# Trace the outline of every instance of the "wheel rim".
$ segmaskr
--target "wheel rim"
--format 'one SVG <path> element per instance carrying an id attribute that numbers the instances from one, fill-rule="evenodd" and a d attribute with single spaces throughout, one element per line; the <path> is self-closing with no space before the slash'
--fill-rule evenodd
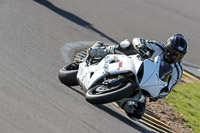
<path id="1" fill-rule="evenodd" d="M 103 85 L 102 85 L 100 86 L 99 86 L 95 88 L 88 91 L 89 94 L 93 95 L 97 95 L 100 94 L 98 95 L 108 93 L 115 90 L 119 89 L 124 86 L 120 85 L 115 86 L 111 87 L 107 87 Z"/>

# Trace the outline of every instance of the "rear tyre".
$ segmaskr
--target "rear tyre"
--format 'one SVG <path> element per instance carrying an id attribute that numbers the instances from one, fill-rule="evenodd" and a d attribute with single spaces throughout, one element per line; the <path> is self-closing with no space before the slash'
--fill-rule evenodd
<path id="1" fill-rule="evenodd" d="M 107 89 L 105 85 L 97 85 L 88 90 L 85 96 L 86 100 L 91 103 L 94 104 L 103 104 L 119 100 L 123 98 L 127 97 L 133 93 L 134 91 L 134 87 L 133 89 L 132 83 L 128 82 L 125 86 L 121 87 L 123 86 L 118 86 L 117 88 L 112 91 L 106 91 L 102 93 L 99 93 L 98 89 Z"/>
<path id="2" fill-rule="evenodd" d="M 77 79 L 76 75 L 77 77 L 78 67 L 78 63 L 74 62 L 72 62 L 68 64 L 63 67 L 59 70 L 58 77 L 60 81 L 61 82 L 66 85 L 69 86 L 74 86 L 78 85 Z"/>

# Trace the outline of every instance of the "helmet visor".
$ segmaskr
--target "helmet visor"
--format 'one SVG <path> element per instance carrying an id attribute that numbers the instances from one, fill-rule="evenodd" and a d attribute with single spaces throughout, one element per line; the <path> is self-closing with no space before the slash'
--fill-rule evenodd
<path id="1" fill-rule="evenodd" d="M 170 64 L 171 63 L 174 63 L 182 60 L 183 56 L 184 58 L 185 53 L 182 53 L 176 50 L 170 46 L 169 45 L 166 47 L 165 56 L 168 60 Z"/>
<path id="2" fill-rule="evenodd" d="M 172 62 L 178 61 L 180 59 L 181 55 L 182 54 L 174 50 L 167 49 L 166 51 L 166 55 L 171 61 Z"/>

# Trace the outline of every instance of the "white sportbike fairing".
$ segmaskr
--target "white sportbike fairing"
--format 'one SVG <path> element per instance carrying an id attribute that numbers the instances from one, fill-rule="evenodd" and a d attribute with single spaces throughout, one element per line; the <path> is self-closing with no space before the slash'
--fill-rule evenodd
<path id="1" fill-rule="evenodd" d="M 128 97 L 132 93 L 136 92 L 136 87 L 145 92 L 145 95 L 151 97 L 157 97 L 161 91 L 161 89 L 167 86 L 167 78 L 171 75 L 172 69 L 170 65 L 162 61 L 158 55 L 152 62 L 150 59 L 142 59 L 141 56 L 137 55 L 125 56 L 127 55 L 114 55 L 108 55 L 101 60 L 101 61 L 94 64 L 89 64 L 86 60 L 80 63 L 77 75 L 77 79 L 80 85 L 86 92 L 86 100 L 92 103 L 96 103 L 97 104 L 110 102 L 122 99 Z M 123 91 L 121 89 L 122 87 Z M 118 94 L 113 93 L 119 93 Z"/>

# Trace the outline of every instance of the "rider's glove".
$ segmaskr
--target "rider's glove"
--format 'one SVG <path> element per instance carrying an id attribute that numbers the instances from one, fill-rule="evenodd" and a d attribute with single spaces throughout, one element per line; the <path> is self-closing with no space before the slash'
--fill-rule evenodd
<path id="1" fill-rule="evenodd" d="M 141 55 L 145 55 L 147 52 L 146 46 L 142 46 L 138 48 L 138 50 Z"/>
<path id="2" fill-rule="evenodd" d="M 137 47 L 138 54 L 139 53 L 142 57 L 147 58 L 148 58 L 147 53 L 147 49 L 145 45 L 140 45 L 135 47 Z"/>
<path id="3" fill-rule="evenodd" d="M 149 58 L 147 56 L 147 49 L 146 44 L 144 39 L 136 38 L 134 38 L 132 42 L 133 45 L 135 49 L 138 53 L 139 54 L 143 57 L 145 58 Z"/>

